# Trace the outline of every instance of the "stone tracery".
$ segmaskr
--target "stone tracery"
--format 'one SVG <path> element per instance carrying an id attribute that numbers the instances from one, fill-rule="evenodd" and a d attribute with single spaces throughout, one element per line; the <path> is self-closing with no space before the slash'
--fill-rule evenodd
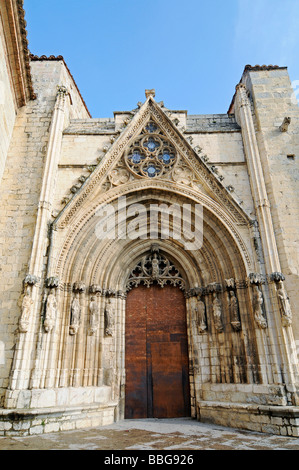
<path id="1" fill-rule="evenodd" d="M 132 270 L 127 282 L 127 290 L 131 290 L 132 288 L 142 284 L 149 287 L 155 282 L 162 288 L 166 285 L 178 286 L 180 289 L 185 290 L 185 281 L 176 267 L 167 257 L 160 253 L 158 248 L 152 247 L 150 254 L 144 256 L 138 264 Z"/>
<path id="2" fill-rule="evenodd" d="M 177 161 L 177 155 L 173 146 L 169 141 L 162 133 L 159 127 L 155 124 L 153 120 L 150 120 L 139 136 L 125 153 L 125 161 L 127 166 L 136 176 L 153 178 L 157 177 L 168 176 L 170 177 L 170 173 Z"/>

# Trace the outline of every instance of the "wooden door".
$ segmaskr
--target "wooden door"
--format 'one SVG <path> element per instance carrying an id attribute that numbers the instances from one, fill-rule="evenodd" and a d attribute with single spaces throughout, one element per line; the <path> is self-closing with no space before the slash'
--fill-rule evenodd
<path id="1" fill-rule="evenodd" d="M 188 353 L 185 299 L 181 289 L 166 285 L 163 289 L 158 286 L 148 288 L 141 286 L 128 292 L 126 318 L 126 346 L 125 350 L 126 380 L 125 417 L 130 419 L 151 417 L 160 418 L 169 418 L 190 416 L 190 403 L 188 361 Z"/>

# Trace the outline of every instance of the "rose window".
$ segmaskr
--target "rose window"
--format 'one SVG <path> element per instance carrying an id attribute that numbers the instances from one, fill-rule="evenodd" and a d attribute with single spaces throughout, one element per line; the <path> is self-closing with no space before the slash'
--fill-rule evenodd
<path id="1" fill-rule="evenodd" d="M 156 124 L 151 120 L 145 127 L 142 134 L 140 135 L 126 153 L 125 158 L 126 163 L 130 170 L 135 174 L 142 177 L 154 178 L 159 176 L 166 175 L 171 171 L 177 160 L 177 158 L 175 150 L 171 143 L 162 135 L 160 130 Z"/>

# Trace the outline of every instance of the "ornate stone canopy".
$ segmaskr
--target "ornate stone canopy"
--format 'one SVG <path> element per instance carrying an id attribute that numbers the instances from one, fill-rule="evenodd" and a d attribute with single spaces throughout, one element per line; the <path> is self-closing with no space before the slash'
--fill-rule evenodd
<path id="1" fill-rule="evenodd" d="M 161 254 L 157 245 L 153 245 L 150 253 L 144 256 L 131 272 L 127 284 L 127 291 L 142 284 L 148 287 L 155 283 L 159 285 L 162 289 L 166 285 L 178 286 L 180 289 L 185 290 L 185 281 L 180 273 L 173 263 L 165 256 Z"/>

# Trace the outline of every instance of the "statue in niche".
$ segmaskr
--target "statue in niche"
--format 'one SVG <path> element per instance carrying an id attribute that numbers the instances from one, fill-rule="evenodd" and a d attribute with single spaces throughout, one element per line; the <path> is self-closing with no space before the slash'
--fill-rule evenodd
<path id="1" fill-rule="evenodd" d="M 241 328 L 241 324 L 240 320 L 239 311 L 238 301 L 234 291 L 230 289 L 229 294 L 229 307 L 231 322 L 231 324 L 234 329 L 234 330 L 239 331 Z"/>
<path id="2" fill-rule="evenodd" d="M 290 326 L 292 322 L 292 314 L 290 306 L 289 299 L 287 295 L 282 282 L 279 282 L 278 286 L 279 286 L 277 292 L 279 303 L 280 310 L 282 321 L 283 326 Z"/>
<path id="3" fill-rule="evenodd" d="M 89 335 L 94 335 L 98 327 L 99 311 L 99 309 L 97 301 L 95 296 L 92 296 L 91 299 L 89 306 L 90 317 L 89 318 Z"/>
<path id="4" fill-rule="evenodd" d="M 262 308 L 263 304 L 263 295 L 258 286 L 254 286 L 253 301 L 254 316 L 256 321 L 259 326 L 259 327 L 263 329 L 267 327 L 267 323 L 265 317 L 264 317 Z"/>
<path id="5" fill-rule="evenodd" d="M 218 332 L 222 332 L 223 330 L 222 318 L 222 314 L 221 305 L 216 293 L 213 293 L 213 313 L 215 325 L 215 327 Z"/>
<path id="6" fill-rule="evenodd" d="M 110 298 L 107 302 L 105 310 L 105 334 L 108 336 L 113 336 L 114 318 L 114 314 L 111 303 L 111 299 Z"/>
<path id="7" fill-rule="evenodd" d="M 44 328 L 46 332 L 50 332 L 53 328 L 55 324 L 56 317 L 57 311 L 57 304 L 56 295 L 51 291 L 47 299 L 46 307 L 46 311 L 44 324 Z"/>
<path id="8" fill-rule="evenodd" d="M 32 310 L 33 302 L 31 295 L 30 289 L 31 288 L 27 287 L 26 292 L 23 298 L 22 305 L 22 312 L 19 324 L 19 330 L 21 333 L 25 333 L 28 331 L 30 318 Z"/>
<path id="9" fill-rule="evenodd" d="M 196 311 L 196 320 L 197 328 L 199 333 L 203 333 L 205 332 L 207 328 L 206 321 L 206 309 L 205 304 L 201 299 L 199 296 L 198 299 Z"/>
<path id="10" fill-rule="evenodd" d="M 71 307 L 71 322 L 69 332 L 71 335 L 75 335 L 78 331 L 80 324 L 81 314 L 81 310 L 79 298 L 79 293 L 76 293 L 73 299 Z"/>

